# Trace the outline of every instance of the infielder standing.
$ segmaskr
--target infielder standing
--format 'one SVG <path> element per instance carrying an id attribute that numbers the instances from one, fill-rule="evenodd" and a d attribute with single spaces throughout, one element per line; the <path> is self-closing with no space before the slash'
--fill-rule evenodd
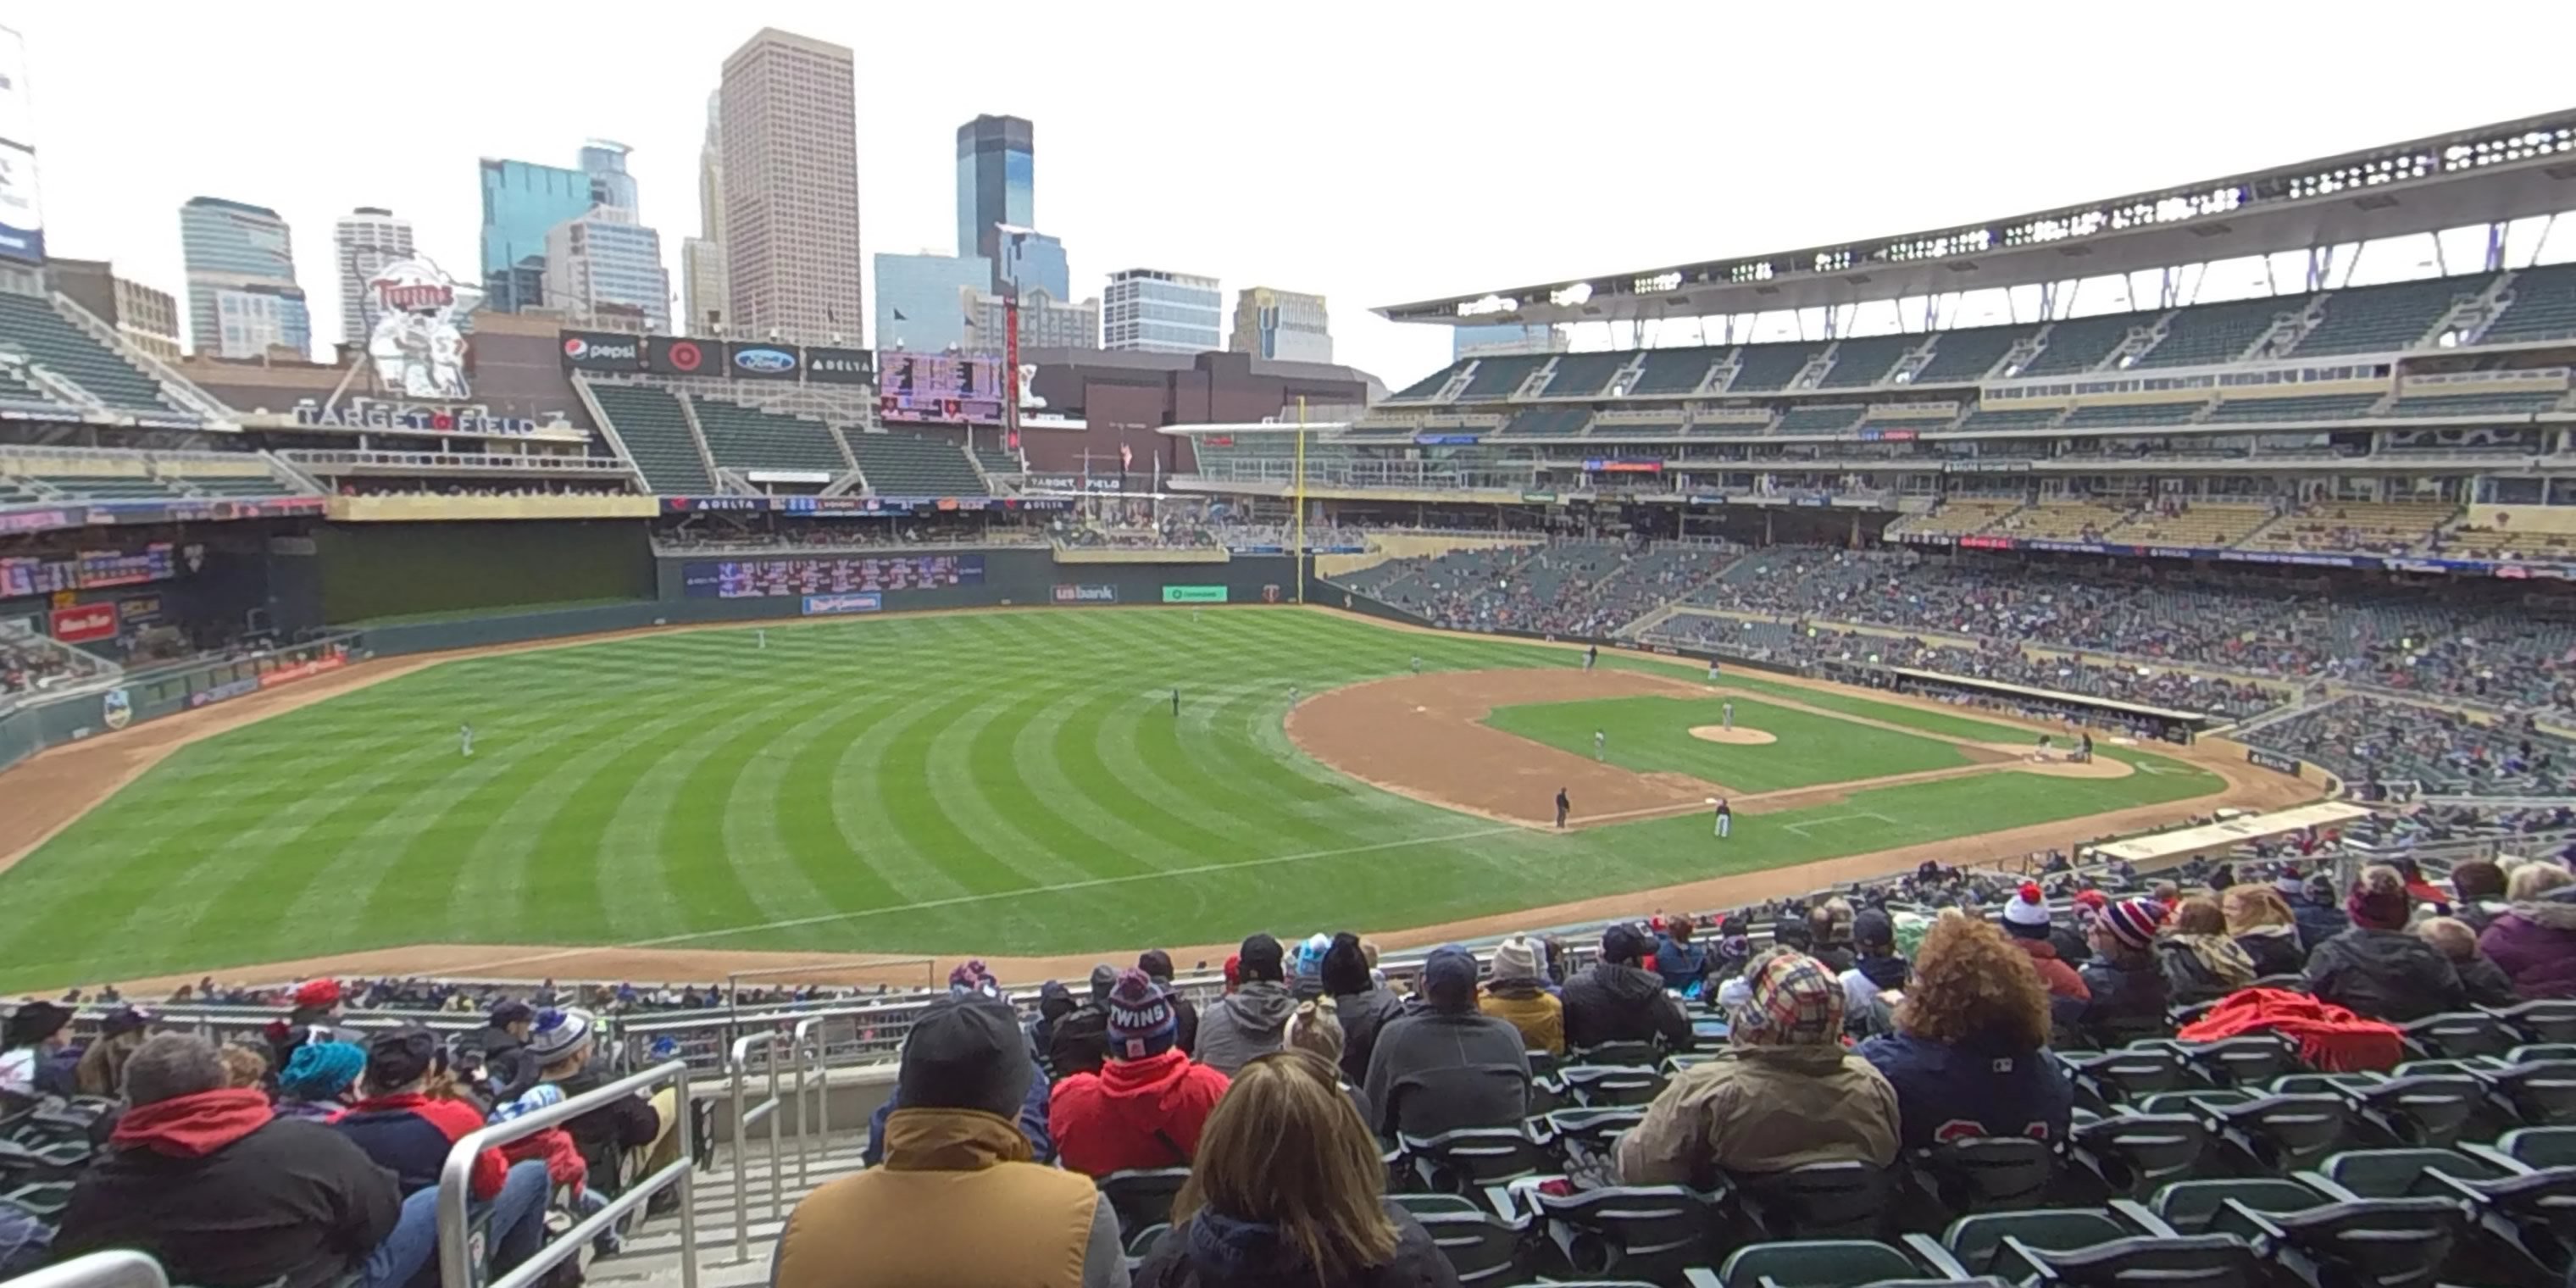
<path id="1" fill-rule="evenodd" d="M 1570 801 L 1566 788 L 1560 787 L 1554 801 L 1555 811 L 1555 826 L 1559 829 L 1565 828 L 1570 809 Z"/>
<path id="2" fill-rule="evenodd" d="M 1731 732 L 1733 727 L 1734 707 L 1731 700 L 1727 700 L 1722 707 L 1722 728 L 1726 731 Z"/>
<path id="3" fill-rule="evenodd" d="M 1418 654 L 1411 657 L 1411 669 L 1413 674 L 1418 675 L 1422 668 L 1422 660 Z"/>
<path id="4" fill-rule="evenodd" d="M 1720 663 L 1713 657 L 1708 664 L 1708 681 L 1713 684 L 1718 682 L 1720 674 Z"/>
<path id="5" fill-rule="evenodd" d="M 460 724 L 460 747 L 461 757 L 470 758 L 473 753 L 474 732 L 470 724 Z"/>
<path id="6" fill-rule="evenodd" d="M 1596 730 L 1595 739 L 1597 761 L 1605 758 L 1606 740 L 1606 731 Z"/>
<path id="7" fill-rule="evenodd" d="M 1717 798 L 1714 811 L 1713 828 L 1713 835 L 1720 839 L 1726 839 L 1731 833 L 1731 808 L 1726 798 Z"/>
<path id="8" fill-rule="evenodd" d="M 1597 663 L 1598 653 L 1597 645 L 1588 646 L 1584 658 L 1583 669 L 1587 672 L 1592 671 Z"/>

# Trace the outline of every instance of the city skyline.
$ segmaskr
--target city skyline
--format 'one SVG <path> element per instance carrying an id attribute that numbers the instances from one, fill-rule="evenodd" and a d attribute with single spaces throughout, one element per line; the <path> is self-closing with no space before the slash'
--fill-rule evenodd
<path id="1" fill-rule="evenodd" d="M 2209 8 L 2144 27 L 2123 23 L 2117 59 L 2174 91 L 2110 141 L 2083 112 L 2035 113 L 2012 78 L 1952 85 L 1897 112 L 1868 88 L 1919 66 L 1903 47 L 1838 49 L 1833 68 L 1856 92 L 1816 94 L 1816 69 L 1793 60 L 1749 61 L 1722 97 L 1679 78 L 1635 78 L 1618 114 L 1462 112 L 1452 83 L 1550 51 L 1543 37 L 1496 23 L 1453 30 L 1452 13 L 1362 7 L 1262 37 L 1263 58 L 1331 73 L 1294 111 L 1175 113 L 1088 88 L 1082 74 L 987 80 L 911 63 L 841 8 L 789 2 L 686 41 L 579 21 L 579 15 L 468 4 L 423 27 L 290 1 L 255 26 L 214 10 L 156 14 L 155 40 L 124 41 L 95 8 L 0 4 L 0 21 L 26 33 L 49 247 L 56 256 L 111 260 L 120 275 L 177 295 L 186 287 L 171 210 L 203 193 L 275 208 L 290 226 L 316 332 L 341 316 L 331 224 L 360 203 L 396 209 L 414 222 L 419 250 L 462 275 L 477 253 L 471 165 L 481 156 L 562 159 L 585 137 L 632 143 L 644 224 L 661 229 L 665 269 L 680 281 L 679 245 L 698 228 L 696 167 L 722 58 L 763 24 L 856 48 L 863 253 L 954 243 L 955 127 L 980 114 L 1022 116 L 1047 135 L 1047 192 L 1040 226 L 1079 252 L 1072 297 L 1098 295 L 1111 268 L 1179 264 L 1236 285 L 1275 282 L 1333 299 L 1336 357 L 1399 386 L 1448 360 L 1447 330 L 1386 324 L 1369 307 L 1499 286 L 1792 247 L 2037 209 L 2542 111 L 2564 96 L 2541 78 L 2474 78 L 2441 96 L 2331 95 L 2277 105 L 2254 127 L 2231 96 L 2198 92 L 2232 74 L 2203 42 L 2208 24 L 2223 22 L 2244 47 L 2294 49 L 2323 68 L 2369 58 L 2385 38 L 2356 24 L 2314 24 L 2299 12 Z M 228 87 L 237 117 L 288 123 L 257 138 L 180 132 L 143 115 L 128 86 L 178 80 L 206 61 L 287 56 L 309 65 L 351 66 L 397 39 L 407 61 L 462 66 L 489 59 L 488 33 L 503 28 L 529 49 L 571 49 L 627 75 L 479 79 L 440 97 L 440 111 L 344 112 L 318 79 L 265 76 Z M 1243 51 L 1178 19 L 1190 10 L 1147 3 L 1114 25 L 1044 6 L 1004 4 L 993 23 L 1076 72 L 1146 55 L 1214 77 Z M 1656 12 L 1658 44 L 1812 48 L 1795 15 Z M 2065 65 L 2075 33 L 1993 14 L 1981 58 L 2042 68 Z M 2529 34 L 2576 27 L 2562 6 L 2509 4 L 2493 17 Z M 1526 176 L 1533 196 L 1517 204 L 1489 199 L 1498 176 Z M 1579 157 L 1589 181 L 1541 185 L 1552 163 Z M 368 96 L 419 94 L 388 72 Z M 1771 101 L 1795 113 L 1740 112 Z"/>

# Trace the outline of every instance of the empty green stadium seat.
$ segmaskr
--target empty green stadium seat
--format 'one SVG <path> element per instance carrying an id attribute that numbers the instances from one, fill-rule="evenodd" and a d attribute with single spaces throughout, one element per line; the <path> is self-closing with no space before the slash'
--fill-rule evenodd
<path id="1" fill-rule="evenodd" d="M 880 495 L 936 497 L 984 495 L 989 489 L 958 444 L 940 439 L 895 433 L 852 433 L 846 437 L 871 490 Z"/>
<path id="2" fill-rule="evenodd" d="M 2062 320 L 2052 324 L 2044 337 L 2042 351 L 2016 373 L 2020 377 L 2075 374 L 2097 367 L 2122 345 L 2132 329 L 2152 324 L 2153 315 L 2129 313 Z"/>
<path id="3" fill-rule="evenodd" d="M 2072 409 L 2060 426 L 2067 429 L 2181 424 L 2187 422 L 2207 405 L 2203 400 L 2079 406 Z"/>
<path id="4" fill-rule="evenodd" d="M 180 413 L 163 398 L 159 384 L 122 356 L 99 343 L 56 308 L 50 299 L 0 292 L 0 343 L 21 350 L 31 361 L 72 382 L 115 410 L 167 417 Z"/>
<path id="5" fill-rule="evenodd" d="M 1784 389 L 1826 346 L 1823 341 L 1747 345 L 1740 350 L 1738 370 L 1726 389 L 1735 393 Z"/>
<path id="6" fill-rule="evenodd" d="M 1527 408 L 1515 414 L 1505 427 L 1505 433 L 1518 437 L 1570 437 L 1582 434 L 1592 418 L 1592 412 L 1586 407 L 1545 406 Z"/>
<path id="7" fill-rule="evenodd" d="M 2325 297 L 2322 318 L 2299 342 L 2294 352 L 2302 357 L 2399 351 L 2418 347 L 2460 299 L 2482 294 L 2495 279 L 2490 273 L 2344 289 Z"/>
<path id="8" fill-rule="evenodd" d="M 1389 1200 L 1409 1212 L 1429 1233 L 1464 1286 L 1517 1282 L 1516 1258 L 1526 1222 L 1506 1219 L 1465 1196 L 1445 1194 L 1390 1194 Z"/>
<path id="9" fill-rule="evenodd" d="M 2223 401 L 2205 418 L 2205 422 L 2226 423 L 2262 422 L 2277 423 L 2348 420 L 2365 416 L 2381 397 L 2375 393 L 2340 395 L 2315 395 L 2231 400 Z"/>
<path id="10" fill-rule="evenodd" d="M 1789 408 L 1774 425 L 1773 432 L 1787 434 L 1810 433 L 1838 433 L 1852 429 L 1865 411 L 1865 407 L 1855 404 L 1824 405 L 1805 405 Z"/>
<path id="11" fill-rule="evenodd" d="M 1716 1274 L 1724 1288 L 1856 1288 L 1885 1281 L 1916 1278 L 1924 1273 L 1905 1253 L 1885 1243 L 1867 1240 L 1815 1240 L 1756 1243 L 1739 1248 L 1727 1258 Z"/>
<path id="12" fill-rule="evenodd" d="M 1494 355 L 1479 359 L 1473 375 L 1457 397 L 1459 401 L 1509 399 L 1517 393 L 1523 382 L 1549 360 L 1550 354 L 1529 355 Z"/>
<path id="13" fill-rule="evenodd" d="M 2493 417 L 2501 419 L 2516 419 L 2549 410 L 2565 395 L 2563 390 L 2434 394 L 2426 390 L 2402 395 L 2384 414 L 2391 417 L 2411 418 L 2460 417 Z"/>
<path id="14" fill-rule="evenodd" d="M 2192 306 L 2174 312 L 2163 338 L 2132 364 L 2132 368 L 2159 368 L 2218 364 L 2237 361 L 2284 315 L 2304 311 L 2309 297 L 2297 294 Z"/>
<path id="15" fill-rule="evenodd" d="M 716 490 L 678 399 L 664 390 L 640 386 L 599 384 L 590 386 L 593 398 L 654 493 L 700 495 Z"/>
<path id="16" fill-rule="evenodd" d="M 2023 326 L 1997 326 L 1938 332 L 1932 357 L 1912 377 L 1913 384 L 1977 381 L 1983 378 L 2022 340 L 2034 333 L 2034 328 Z"/>
<path id="17" fill-rule="evenodd" d="M 2155 1216 L 2182 1234 L 2207 1233 L 2227 1201 L 2233 1200 L 2262 1213 L 2301 1211 L 2327 1204 L 2333 1200 L 2311 1188 L 2292 1180 L 2273 1178 L 2226 1178 L 2175 1182 L 2158 1189 L 2146 1206 Z"/>
<path id="18" fill-rule="evenodd" d="M 1538 394 L 1545 397 L 1578 397 L 1598 395 L 1607 387 L 1612 377 L 1634 357 L 1631 351 L 1612 351 L 1560 355 L 1553 373 Z"/>
<path id="19" fill-rule="evenodd" d="M 746 470 L 787 470 L 844 473 L 850 466 L 834 442 L 831 429 L 821 421 L 806 417 L 781 415 L 716 398 L 692 397 L 693 408 L 710 453 L 719 467 Z"/>
<path id="20" fill-rule="evenodd" d="M 1723 348 L 1692 347 L 1654 350 L 1649 352 L 1635 383 L 1628 392 L 1631 397 L 1647 395 L 1679 395 L 1694 392 L 1706 378 L 1710 368 L 1728 352 Z"/>
<path id="21" fill-rule="evenodd" d="M 2576 336 L 2576 263 L 2521 270 L 2506 287 L 2511 302 L 2479 337 L 2479 343 L 2488 344 L 2547 340 Z"/>
<path id="22" fill-rule="evenodd" d="M 1444 387 L 1456 371 L 1467 360 L 1460 360 L 1449 365 L 1389 396 L 1388 401 L 1417 401 L 1430 399 Z"/>
<path id="23" fill-rule="evenodd" d="M 2469 1180 L 2488 1180 L 2507 1174 L 2507 1170 L 2491 1161 L 2448 1149 L 2389 1149 L 2347 1151 L 2325 1159 L 2318 1172 L 2327 1180 L 2360 1197 L 2405 1197 L 2422 1192 L 2416 1188 L 2419 1178 L 2427 1172 L 2437 1172 Z"/>
<path id="24" fill-rule="evenodd" d="M 1882 383 L 1896 363 L 1904 354 L 1923 343 L 1925 336 L 1895 334 L 1842 340 L 1836 347 L 1830 368 L 1818 383 L 1819 388 L 1840 388 L 1861 387 Z"/>

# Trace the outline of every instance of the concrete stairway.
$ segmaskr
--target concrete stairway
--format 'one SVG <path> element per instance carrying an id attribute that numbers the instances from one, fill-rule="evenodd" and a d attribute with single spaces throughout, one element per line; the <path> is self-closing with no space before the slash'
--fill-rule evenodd
<path id="1" fill-rule="evenodd" d="M 864 1131 L 835 1135 L 809 1153 L 801 1181 L 793 1143 L 782 1141 L 776 1217 L 772 1213 L 765 1141 L 757 1133 L 739 1169 L 732 1146 L 719 1148 L 714 1166 L 700 1169 L 694 1179 L 700 1288 L 746 1288 L 767 1283 L 774 1243 L 786 1217 L 809 1190 L 860 1170 Z M 620 1288 L 677 1288 L 681 1283 L 681 1227 L 675 1215 L 652 1218 L 628 1235 L 619 1254 L 591 1261 L 586 1271 L 589 1283 Z M 736 1189 L 746 1181 L 744 1251 L 736 1254 L 734 1204 Z"/>

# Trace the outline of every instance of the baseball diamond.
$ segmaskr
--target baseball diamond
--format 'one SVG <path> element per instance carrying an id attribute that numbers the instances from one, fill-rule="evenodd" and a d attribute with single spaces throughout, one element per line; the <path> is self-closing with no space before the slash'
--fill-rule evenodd
<path id="1" fill-rule="evenodd" d="M 2160 751 L 2112 754 L 2175 772 L 2062 782 L 2019 773 L 1989 746 L 2025 736 L 2012 726 L 1804 684 L 1729 675 L 1743 719 L 1779 730 L 1778 746 L 1721 747 L 1692 739 L 1710 704 L 1690 668 L 1614 653 L 1588 674 L 1561 648 L 1415 632 L 1317 612 L 1235 608 L 1217 613 L 998 611 L 789 626 L 711 628 L 446 660 L 182 745 L 0 877 L 0 987 L 43 986 L 419 944 L 642 945 L 728 951 L 1074 953 L 1162 939 L 1218 941 L 1251 916 L 1343 917 L 1390 931 L 1758 869 L 2104 815 L 2186 815 L 2240 786 Z M 1512 700 L 1484 720 L 1404 730 L 1408 687 Z M 1371 741 L 1438 761 L 1448 787 L 1389 782 L 1353 758 Z M 1485 820 L 1540 820 L 1560 761 L 1573 761 L 1577 832 L 1562 837 Z M 1706 780 L 1723 783 L 1750 819 L 1716 852 L 1696 814 Z M 1612 763 L 1571 755 L 1570 729 L 1612 728 Z M 78 923 L 114 933 L 53 936 L 44 927 Z M 458 723 L 474 727 L 472 756 L 458 755 Z M 2277 792 L 2277 776 L 2228 771 Z"/>

